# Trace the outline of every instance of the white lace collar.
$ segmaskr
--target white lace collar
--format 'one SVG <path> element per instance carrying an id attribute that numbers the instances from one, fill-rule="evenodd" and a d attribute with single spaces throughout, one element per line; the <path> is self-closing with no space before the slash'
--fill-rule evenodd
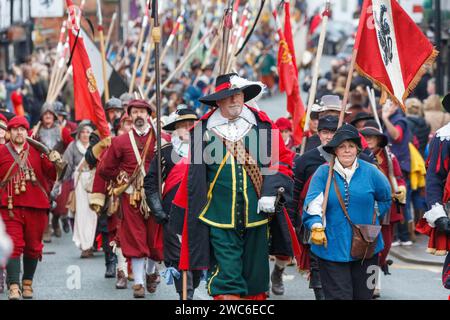
<path id="1" fill-rule="evenodd" d="M 139 137 L 140 136 L 144 136 L 148 134 L 151 128 L 151 125 L 147 123 L 145 129 L 142 131 L 138 130 L 133 124 L 133 129 Z"/>
<path id="2" fill-rule="evenodd" d="M 349 184 L 355 172 L 359 165 L 358 164 L 357 157 L 354 162 L 350 168 L 344 168 L 340 162 L 339 161 L 337 157 L 335 159 L 334 167 L 333 167 L 335 171 L 341 175 L 347 182 Z"/>
<path id="3" fill-rule="evenodd" d="M 242 111 L 237 120 L 233 120 L 231 121 L 228 119 L 222 116 L 222 115 L 219 108 L 216 109 L 213 113 L 208 120 L 207 125 L 207 129 L 209 130 L 213 128 L 224 124 L 228 124 L 231 122 L 235 122 L 242 118 L 252 125 L 257 125 L 256 119 L 254 114 L 253 113 L 249 108 L 244 105 Z"/>
<path id="4" fill-rule="evenodd" d="M 436 137 L 437 137 L 442 141 L 446 140 L 449 141 L 450 141 L 450 122 L 444 126 L 436 131 Z"/>

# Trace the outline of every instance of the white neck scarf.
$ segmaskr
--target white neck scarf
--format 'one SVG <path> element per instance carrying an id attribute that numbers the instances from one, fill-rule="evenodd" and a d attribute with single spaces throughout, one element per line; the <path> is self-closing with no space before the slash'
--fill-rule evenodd
<path id="1" fill-rule="evenodd" d="M 347 182 L 349 184 L 355 172 L 357 167 L 358 167 L 358 164 L 357 157 L 354 162 L 350 168 L 344 168 L 340 162 L 339 161 L 337 157 L 335 159 L 334 170 L 344 178 Z"/>
<path id="2" fill-rule="evenodd" d="M 80 142 L 82 141 L 78 140 L 76 142 L 76 146 L 79 152 L 83 155 L 85 155 L 86 151 L 87 151 L 87 147 L 83 147 L 85 146 Z"/>

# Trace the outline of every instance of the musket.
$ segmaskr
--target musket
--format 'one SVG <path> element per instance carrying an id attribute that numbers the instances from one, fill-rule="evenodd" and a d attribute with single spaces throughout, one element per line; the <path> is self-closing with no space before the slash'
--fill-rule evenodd
<path id="1" fill-rule="evenodd" d="M 330 13 L 330 0 L 326 0 L 325 10 L 322 15 L 323 17 L 321 29 L 317 51 L 315 60 L 314 65 L 313 76 L 310 89 L 308 102 L 306 115 L 305 119 L 304 130 L 305 134 L 309 129 L 309 125 L 312 106 L 316 97 L 318 76 L 319 76 L 319 69 L 320 61 L 322 56 L 323 50 L 326 34 L 328 20 Z M 301 156 L 305 151 L 307 136 L 303 135 L 300 151 Z"/>

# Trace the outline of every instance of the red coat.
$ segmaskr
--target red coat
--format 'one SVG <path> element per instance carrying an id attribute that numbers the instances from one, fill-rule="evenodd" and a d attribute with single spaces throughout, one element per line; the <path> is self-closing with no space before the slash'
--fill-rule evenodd
<path id="1" fill-rule="evenodd" d="M 106 180 L 114 180 L 122 170 L 131 175 L 138 164 L 132 146 L 128 133 L 123 135 L 115 137 L 112 141 L 111 145 L 98 165 L 97 169 L 102 177 Z M 152 135 L 152 139 L 145 162 L 145 170 L 148 171 L 154 153 L 155 143 L 156 140 L 153 131 L 150 131 Z M 140 155 L 142 154 L 148 135 L 142 136 L 138 136 L 133 128 L 133 132 Z"/>
<path id="2" fill-rule="evenodd" d="M 38 182 L 35 186 L 29 180 L 26 184 L 26 192 L 18 195 L 13 195 L 13 203 L 14 207 L 26 207 L 40 209 L 49 209 L 50 207 L 49 194 L 56 179 L 56 170 L 53 164 L 49 161 L 47 157 L 32 147 L 26 142 L 23 151 L 30 149 L 28 157 L 29 162 L 35 173 Z M 14 159 L 5 145 L 0 145 L 0 181 L 2 181 L 10 168 L 14 164 Z M 6 186 L 0 189 L 0 207 L 7 207 L 8 189 Z M 16 164 L 10 176 L 12 176 L 19 172 Z"/>
<path id="3" fill-rule="evenodd" d="M 406 187 L 406 183 L 403 177 L 399 162 L 395 156 L 391 153 L 391 157 L 393 165 L 394 175 L 397 181 L 398 186 L 402 186 Z M 388 164 L 385 153 L 381 149 L 376 155 L 378 165 L 381 170 L 388 179 L 389 181 L 389 175 Z M 396 204 L 393 201 L 390 211 L 391 216 L 390 217 L 390 223 L 398 222 L 403 220 L 403 216 L 402 211 L 398 212 Z"/>

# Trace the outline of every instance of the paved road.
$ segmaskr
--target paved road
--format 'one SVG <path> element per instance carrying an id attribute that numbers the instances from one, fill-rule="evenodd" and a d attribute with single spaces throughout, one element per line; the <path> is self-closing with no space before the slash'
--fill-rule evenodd
<path id="1" fill-rule="evenodd" d="M 131 282 L 128 290 L 118 290 L 114 289 L 115 279 L 104 279 L 104 261 L 102 252 L 97 252 L 92 259 L 79 259 L 80 253 L 71 240 L 71 235 L 65 233 L 61 239 L 54 239 L 52 243 L 45 246 L 43 260 L 39 265 L 36 273 L 34 286 L 35 292 L 35 299 L 51 300 L 60 299 L 104 300 L 108 299 L 117 300 L 132 299 Z M 434 299 L 445 300 L 450 292 L 442 287 L 440 279 L 441 268 L 403 263 L 394 258 L 395 263 L 391 268 L 392 276 L 382 277 L 382 299 Z M 296 272 L 294 267 L 288 267 L 285 276 L 286 293 L 283 297 L 271 295 L 271 299 L 288 299 L 309 300 L 314 299 L 313 293 L 308 287 L 308 283 L 304 277 Z M 155 294 L 147 294 L 145 299 L 154 300 L 174 300 L 179 298 L 174 289 L 162 282 Z M 202 282 L 194 297 L 199 300 L 210 299 L 205 288 L 205 282 Z M 6 300 L 6 293 L 0 296 L 0 300 Z M 161 270 L 165 269 L 161 264 Z"/>

